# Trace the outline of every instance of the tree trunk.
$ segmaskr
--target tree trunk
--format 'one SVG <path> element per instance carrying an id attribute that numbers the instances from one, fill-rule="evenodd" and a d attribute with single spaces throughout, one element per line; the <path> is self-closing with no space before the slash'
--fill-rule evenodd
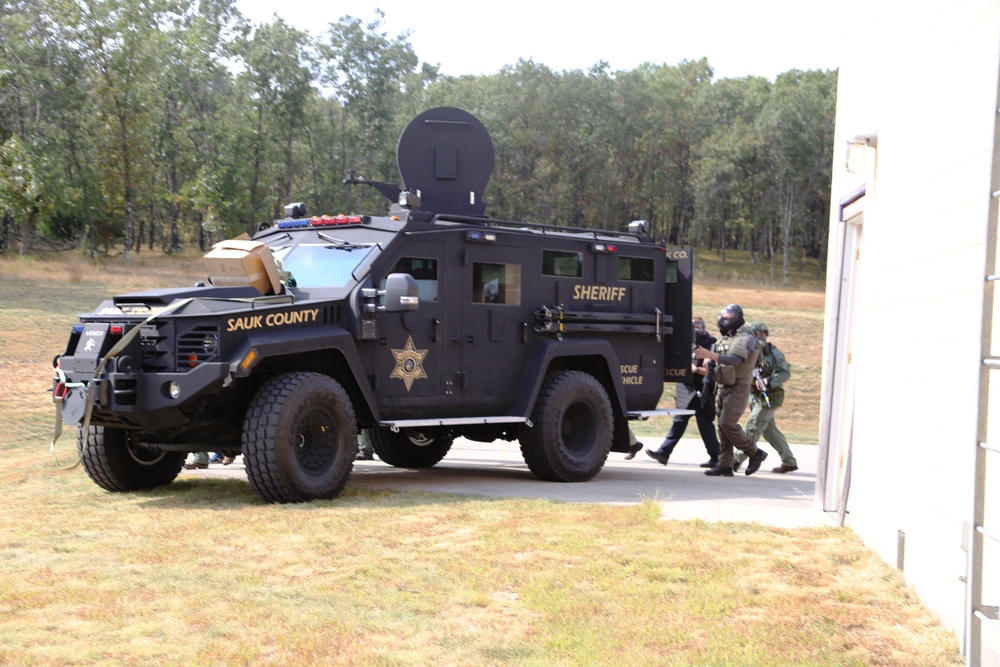
<path id="1" fill-rule="evenodd" d="M 789 276 L 790 249 L 791 243 L 791 236 L 793 216 L 794 186 L 794 182 L 789 182 L 786 203 L 783 219 L 783 260 L 782 264 L 783 272 L 783 285 L 788 286 L 790 281 Z"/>
<path id="2" fill-rule="evenodd" d="M 0 256 L 7 252 L 9 244 L 9 240 L 12 236 L 13 221 L 9 215 L 5 214 L 0 219 Z"/>
<path id="3" fill-rule="evenodd" d="M 37 222 L 38 212 L 38 208 L 33 208 L 24 227 L 21 246 L 19 253 L 20 257 L 25 257 L 29 254 L 35 235 L 35 229 Z"/>
<path id="4" fill-rule="evenodd" d="M 773 284 L 775 280 L 774 243 L 773 226 L 773 222 L 768 215 L 766 229 L 767 247 L 769 260 L 770 278 L 770 282 Z"/>

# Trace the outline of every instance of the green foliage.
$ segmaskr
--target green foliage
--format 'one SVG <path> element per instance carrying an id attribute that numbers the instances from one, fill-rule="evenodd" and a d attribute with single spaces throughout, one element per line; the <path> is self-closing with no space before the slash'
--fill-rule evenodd
<path id="1" fill-rule="evenodd" d="M 281 21 L 251 26 L 229 0 L 17 0 L 0 7 L 0 144 L 18 137 L 5 151 L 31 168 L 32 204 L 14 201 L 18 175 L 0 170 L 0 252 L 62 238 L 81 242 L 93 255 L 121 246 L 127 254 L 146 246 L 174 253 L 187 244 L 206 245 L 280 215 L 283 204 L 304 200 L 312 213 L 384 212 L 389 203 L 373 189 L 344 186 L 340 180 L 351 169 L 367 179 L 399 182 L 394 153 L 397 134 L 417 113 L 439 104 L 463 107 L 478 116 L 491 133 L 496 147 L 496 171 L 485 195 L 491 216 L 581 227 L 622 227 L 631 219 L 646 219 L 667 243 L 712 249 L 725 261 L 727 249 L 748 250 L 754 262 L 767 262 L 774 283 L 778 269 L 786 281 L 792 259 L 809 258 L 824 264 L 837 73 L 791 70 L 771 81 L 758 77 L 716 80 L 708 60 L 685 60 L 675 65 L 646 63 L 630 71 L 614 71 L 603 61 L 585 70 L 557 71 L 528 59 L 484 76 L 443 77 L 436 65 L 421 63 L 406 33 L 387 35 L 379 9 L 369 21 L 345 15 L 316 38 Z"/>

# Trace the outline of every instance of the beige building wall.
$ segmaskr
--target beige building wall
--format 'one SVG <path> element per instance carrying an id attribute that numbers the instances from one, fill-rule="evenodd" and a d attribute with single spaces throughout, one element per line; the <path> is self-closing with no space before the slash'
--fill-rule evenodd
<path id="1" fill-rule="evenodd" d="M 974 456 L 976 446 L 983 302 L 988 217 L 1000 184 L 991 182 L 1000 72 L 1000 2 L 994 0 L 929 3 L 873 3 L 847 37 L 840 69 L 832 189 L 820 457 L 828 462 L 818 484 L 817 504 L 828 510 L 838 510 L 851 449 L 848 524 L 893 567 L 899 565 L 907 582 L 947 627 L 964 636 L 967 521 L 971 518 Z M 866 193 L 842 214 L 838 203 L 863 186 Z M 1000 393 L 994 393 L 992 415 L 1000 422 Z M 1000 497 L 996 498 L 994 514 L 1000 514 Z"/>

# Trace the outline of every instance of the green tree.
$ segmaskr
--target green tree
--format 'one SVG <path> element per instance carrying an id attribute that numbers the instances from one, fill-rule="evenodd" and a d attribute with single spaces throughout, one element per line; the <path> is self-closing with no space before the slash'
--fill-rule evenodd
<path id="1" fill-rule="evenodd" d="M 85 92 L 86 78 L 80 57 L 61 31 L 58 15 L 44 2 L 26 0 L 0 9 L 0 142 L 17 135 L 16 161 L 26 169 L 30 164 L 32 188 L 36 202 L 31 214 L 15 227 L 10 213 L 5 215 L 0 237 L 0 249 L 12 248 L 15 237 L 21 236 L 20 252 L 27 253 L 37 239 L 74 238 L 79 232 L 79 220 L 88 216 L 95 201 L 94 174 L 85 166 L 94 145 L 95 120 Z M 20 185 L 6 183 L 8 191 L 18 190 Z"/>
<path id="2" fill-rule="evenodd" d="M 710 131 L 697 111 L 696 102 L 701 92 L 711 87 L 714 72 L 705 58 L 697 61 L 683 61 L 676 66 L 662 66 L 649 70 L 651 91 L 655 102 L 652 108 L 643 111 L 649 115 L 649 133 L 643 190 L 648 201 L 639 212 L 639 218 L 647 218 L 674 244 L 685 243 L 688 230 L 694 217 L 693 158 L 695 149 Z"/>
<path id="3" fill-rule="evenodd" d="M 697 112 L 706 132 L 696 151 L 695 174 L 698 205 L 696 227 L 700 236 L 699 241 L 718 249 L 724 261 L 726 248 L 748 246 L 752 250 L 762 222 L 766 220 L 765 205 L 768 192 L 767 176 L 768 168 L 760 138 L 753 123 L 770 95 L 770 83 L 756 76 L 742 79 L 722 79 L 700 92 L 696 99 Z"/>
<path id="4" fill-rule="evenodd" d="M 192 228 L 185 229 L 185 220 L 193 226 L 201 222 L 203 202 L 187 199 L 188 183 L 205 181 L 204 170 L 219 168 L 220 144 L 228 130 L 226 119 L 239 102 L 235 97 L 230 73 L 224 62 L 230 44 L 241 32 L 239 18 L 231 0 L 192 0 L 176 5 L 171 23 L 163 28 L 164 36 L 159 57 L 163 70 L 163 89 L 158 104 L 151 109 L 156 128 L 154 157 L 156 210 L 166 209 L 167 228 L 162 243 L 167 253 L 179 250 L 184 236 L 198 233 Z M 149 246 L 153 248 L 156 232 L 152 217 L 148 236 Z"/>
<path id="5" fill-rule="evenodd" d="M 107 132 L 102 138 L 110 149 L 102 180 L 108 198 L 120 211 L 123 222 L 125 258 L 129 259 L 135 246 L 137 214 L 147 201 L 146 194 L 150 192 L 148 156 L 151 152 L 152 130 L 149 111 L 164 84 L 157 56 L 162 50 L 162 36 L 159 28 L 169 17 L 171 6 L 166 0 L 85 0 L 78 4 L 67 0 L 60 5 L 70 23 L 69 35 L 94 74 L 94 100 Z"/>
<path id="6" fill-rule="evenodd" d="M 0 146 L 0 214 L 9 219 L 15 224 L 20 224 L 22 242 L 20 254 L 25 255 L 30 247 L 42 202 L 38 174 L 23 146 L 15 134 Z"/>
<path id="7" fill-rule="evenodd" d="M 601 61 L 588 69 L 556 72 L 541 63 L 523 60 L 486 76 L 442 77 L 438 66 L 420 62 L 405 33 L 389 36 L 380 10 L 367 22 L 345 15 L 319 41 L 280 20 L 254 27 L 239 15 L 232 0 L 13 0 L 0 7 L 0 135 L 4 164 L 0 174 L 0 249 L 86 240 L 92 255 L 122 241 L 127 255 L 147 242 L 170 253 L 192 238 L 203 248 L 218 236 L 256 230 L 258 220 L 280 215 L 282 204 L 301 199 L 315 212 L 370 212 L 385 208 L 384 198 L 372 189 L 346 188 L 339 180 L 352 167 L 371 179 L 399 182 L 393 154 L 398 133 L 413 116 L 433 106 L 450 105 L 469 109 L 490 129 L 496 150 L 495 174 L 486 192 L 488 212 L 497 217 L 585 227 L 623 227 L 630 219 L 645 218 L 668 243 L 749 251 L 754 261 L 770 261 L 773 281 L 779 251 L 785 278 L 793 257 L 824 257 L 837 72 L 788 71 L 772 83 L 760 77 L 718 80 L 705 58 L 671 65 L 648 63 L 629 71 L 613 71 Z"/>
<path id="8" fill-rule="evenodd" d="M 311 52 L 312 44 L 306 34 L 291 27 L 279 18 L 272 23 L 256 27 L 251 37 L 238 40 L 235 49 L 247 69 L 239 76 L 239 83 L 251 101 L 243 120 L 251 130 L 250 155 L 249 209 L 245 229 L 251 233 L 255 230 L 258 213 L 264 209 L 272 218 L 277 216 L 282 202 L 287 202 L 294 188 L 298 167 L 295 161 L 295 141 L 303 132 L 306 115 L 306 104 L 312 92 L 314 59 Z"/>
<path id="9" fill-rule="evenodd" d="M 782 267 L 782 282 L 787 285 L 795 235 L 804 238 L 810 236 L 810 228 L 825 226 L 829 211 L 828 204 L 832 157 L 832 142 L 836 93 L 836 75 L 832 72 L 792 70 L 781 75 L 776 79 L 770 103 L 761 111 L 758 124 L 771 154 L 774 177 L 778 183 L 778 195 L 775 199 L 774 215 L 779 222 L 783 254 Z M 812 252 L 817 253 L 824 250 L 813 247 Z"/>
<path id="10" fill-rule="evenodd" d="M 381 28 L 385 13 L 376 9 L 374 19 L 365 25 L 359 18 L 347 16 L 330 25 L 325 41 L 318 45 L 320 55 L 327 64 L 321 71 L 320 81 L 330 87 L 342 104 L 347 118 L 353 124 L 343 137 L 347 153 L 357 158 L 367 179 L 397 181 L 393 148 L 398 130 L 397 111 L 404 102 L 404 87 L 416 70 L 419 60 L 407 40 L 409 31 L 392 38 Z M 367 193 L 361 193 L 366 201 L 381 204 L 380 197 Z M 348 207 L 352 206 L 354 194 L 348 191 Z"/>

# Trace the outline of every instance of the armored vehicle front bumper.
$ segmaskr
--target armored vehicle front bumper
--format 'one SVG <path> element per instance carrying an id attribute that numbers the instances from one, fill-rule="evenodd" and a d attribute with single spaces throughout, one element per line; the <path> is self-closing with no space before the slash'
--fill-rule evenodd
<path id="1" fill-rule="evenodd" d="M 64 423 L 73 426 L 82 424 L 89 393 L 93 404 L 90 423 L 94 425 L 132 427 L 150 432 L 163 431 L 183 426 L 190 419 L 186 414 L 209 394 L 223 387 L 230 375 L 230 366 L 226 363 L 204 363 L 185 373 L 128 373 L 118 372 L 104 373 L 98 378 L 91 377 L 82 379 L 67 375 L 66 380 L 71 384 L 83 385 L 83 391 L 67 391 L 63 411 Z"/>

